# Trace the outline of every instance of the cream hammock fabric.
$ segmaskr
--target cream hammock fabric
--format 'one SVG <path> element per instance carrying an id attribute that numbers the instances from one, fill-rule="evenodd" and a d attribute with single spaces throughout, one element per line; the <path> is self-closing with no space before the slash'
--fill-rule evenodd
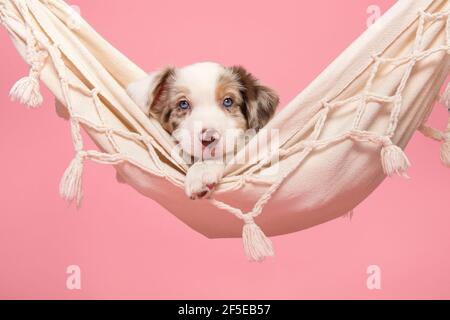
<path id="1" fill-rule="evenodd" d="M 171 154 L 174 142 L 156 121 L 148 119 L 126 93 L 127 85 L 145 76 L 144 72 L 105 41 L 62 0 L 0 0 L 1 20 L 18 50 L 30 66 L 30 75 L 18 81 L 11 91 L 11 97 L 31 107 L 36 107 L 43 101 L 39 91 L 39 78 L 47 85 L 67 111 L 72 133 L 75 155 L 61 181 L 61 196 L 80 205 L 83 163 L 86 159 L 115 166 L 121 181 L 128 183 L 141 193 L 155 200 L 192 228 L 210 238 L 243 237 L 245 252 L 249 259 L 258 261 L 273 254 L 271 241 L 266 237 L 294 232 L 328 221 L 349 212 L 370 194 L 387 177 L 396 173 L 405 176 L 410 163 L 402 150 L 417 129 L 436 140 L 443 142 L 441 158 L 445 165 L 450 166 L 450 125 L 444 132 L 424 126 L 449 71 L 450 35 L 449 0 L 401 0 L 343 53 L 305 90 L 292 100 L 267 126 L 265 130 L 279 129 L 279 145 L 258 143 L 260 133 L 235 157 L 235 161 L 227 166 L 226 173 L 212 200 L 192 201 L 185 196 L 182 188 L 187 167 L 182 160 Z M 85 129 L 101 151 L 84 149 L 80 128 Z M 450 94 L 442 97 L 450 107 Z"/>

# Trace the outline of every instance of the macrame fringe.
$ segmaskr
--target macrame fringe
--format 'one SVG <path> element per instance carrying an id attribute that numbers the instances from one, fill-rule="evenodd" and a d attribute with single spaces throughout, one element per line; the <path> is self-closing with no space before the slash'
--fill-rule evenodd
<path id="1" fill-rule="evenodd" d="M 381 158 L 383 170 L 386 175 L 390 177 L 397 173 L 399 175 L 405 178 L 409 178 L 406 172 L 411 165 L 409 160 L 403 150 L 399 147 L 391 143 L 390 143 L 382 147 Z"/>
<path id="2" fill-rule="evenodd" d="M 43 102 L 43 98 L 40 91 L 40 73 L 44 66 L 48 53 L 40 49 L 31 31 L 27 28 L 26 40 L 27 46 L 27 62 L 30 64 L 29 75 L 21 79 L 14 84 L 10 91 L 10 96 L 11 100 L 19 102 L 31 108 L 38 108 Z"/>
<path id="3" fill-rule="evenodd" d="M 66 170 L 61 180 L 60 185 L 60 193 L 61 197 L 69 202 L 76 201 L 78 207 L 82 206 L 81 205 L 82 199 L 82 176 L 84 164 L 84 156 L 80 154 L 75 157 L 71 162 L 69 166 Z"/>
<path id="4" fill-rule="evenodd" d="M 250 261 L 255 261 L 259 262 L 270 256 L 274 256 L 274 252 L 271 240 L 267 237 L 256 223 L 252 220 L 246 222 L 243 228 L 243 235 L 242 235 L 245 254 Z"/>
<path id="5" fill-rule="evenodd" d="M 39 80 L 32 76 L 28 76 L 21 79 L 15 83 L 10 92 L 10 96 L 13 101 L 17 101 L 31 108 L 36 108 L 40 106 L 43 102 L 43 98 L 40 92 L 40 87 Z"/>

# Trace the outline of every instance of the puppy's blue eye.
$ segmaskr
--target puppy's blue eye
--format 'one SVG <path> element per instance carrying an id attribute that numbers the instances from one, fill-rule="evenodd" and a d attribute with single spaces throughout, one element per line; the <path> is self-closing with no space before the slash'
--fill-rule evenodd
<path id="1" fill-rule="evenodd" d="M 233 106 L 233 100 L 230 98 L 226 98 L 225 100 L 224 98 L 223 105 L 224 107 L 229 108 Z"/>
<path id="2" fill-rule="evenodd" d="M 188 101 L 184 100 L 180 101 L 178 105 L 180 109 L 181 109 L 185 110 L 190 108 L 190 105 Z"/>

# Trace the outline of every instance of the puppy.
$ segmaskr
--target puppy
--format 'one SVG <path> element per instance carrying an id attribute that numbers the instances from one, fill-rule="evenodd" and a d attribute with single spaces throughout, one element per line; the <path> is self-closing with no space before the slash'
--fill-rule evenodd
<path id="1" fill-rule="evenodd" d="M 189 168 L 185 182 L 185 193 L 192 199 L 201 199 L 210 196 L 222 176 L 228 158 L 241 148 L 249 131 L 255 133 L 265 126 L 274 114 L 279 102 L 279 96 L 273 90 L 260 84 L 254 76 L 241 66 L 226 67 L 214 62 L 201 62 L 181 68 L 170 66 L 149 74 L 146 78 L 131 84 L 127 89 L 129 95 L 137 103 L 147 116 L 156 118 L 165 130 L 175 139 L 181 152 L 189 156 L 193 163 Z"/>

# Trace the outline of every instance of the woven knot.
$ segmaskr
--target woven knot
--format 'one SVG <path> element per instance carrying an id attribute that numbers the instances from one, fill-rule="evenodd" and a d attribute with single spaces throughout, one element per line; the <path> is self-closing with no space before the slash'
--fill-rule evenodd
<path id="1" fill-rule="evenodd" d="M 245 223 L 245 224 L 249 225 L 251 224 L 255 224 L 255 222 L 253 216 L 250 214 L 244 214 L 242 219 Z"/>
<path id="2" fill-rule="evenodd" d="M 99 89 L 95 88 L 94 87 L 91 91 L 91 96 L 93 97 L 97 97 L 99 93 Z"/>
<path id="3" fill-rule="evenodd" d="M 39 80 L 40 76 L 40 70 L 42 70 L 38 67 L 33 67 L 30 69 L 29 76 L 32 78 L 36 81 Z"/>
<path id="4" fill-rule="evenodd" d="M 371 57 L 375 63 L 376 62 L 379 61 L 380 57 L 379 54 L 371 54 Z"/>
<path id="5" fill-rule="evenodd" d="M 432 14 L 429 13 L 422 9 L 418 12 L 419 17 L 422 17 L 426 19 L 432 18 Z"/>
<path id="6" fill-rule="evenodd" d="M 329 102 L 324 99 L 320 101 L 321 106 L 325 109 L 330 109 L 330 105 L 331 106 Z"/>
<path id="7" fill-rule="evenodd" d="M 27 53 L 27 61 L 33 68 L 40 69 L 44 66 L 45 60 L 47 58 L 48 54 L 46 51 L 37 49 L 36 51 L 32 50 Z"/>
<path id="8" fill-rule="evenodd" d="M 245 183 L 249 182 L 249 180 L 250 178 L 248 173 L 246 173 L 240 176 L 241 184 L 245 184 Z"/>
<path id="9" fill-rule="evenodd" d="M 82 150 L 81 150 L 77 152 L 75 157 L 78 161 L 83 162 L 87 158 L 88 154 L 86 151 Z"/>
<path id="10" fill-rule="evenodd" d="M 379 138 L 379 140 L 383 147 L 388 147 L 393 145 L 393 143 L 390 137 L 386 136 L 383 136 Z"/>

